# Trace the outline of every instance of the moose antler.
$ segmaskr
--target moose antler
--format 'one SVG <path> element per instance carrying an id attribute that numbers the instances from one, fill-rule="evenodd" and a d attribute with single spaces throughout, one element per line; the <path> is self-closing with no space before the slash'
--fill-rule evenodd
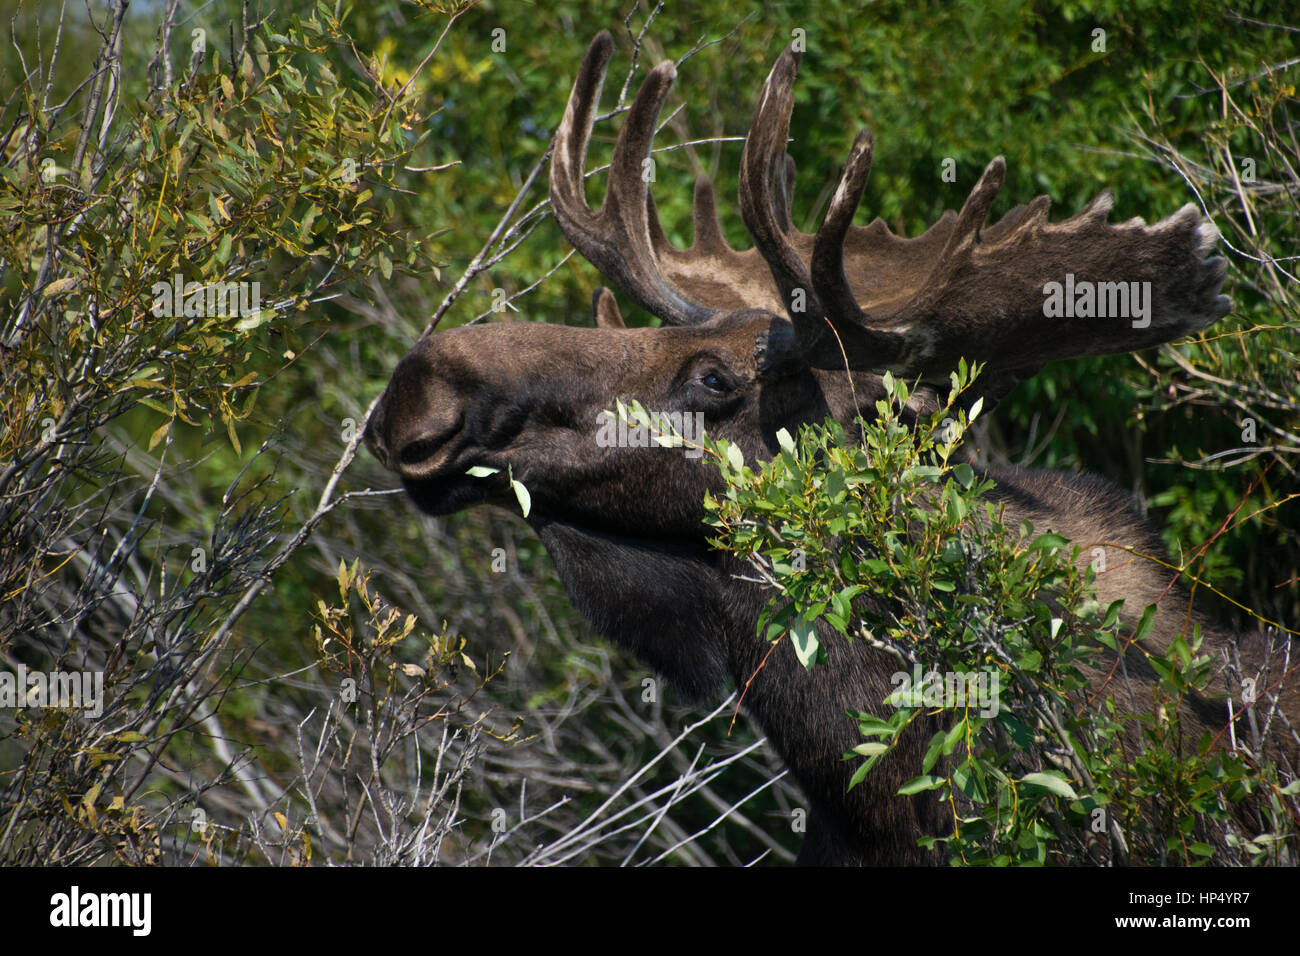
<path id="1" fill-rule="evenodd" d="M 1222 258 L 1204 258 L 1216 244 L 1218 231 L 1190 205 L 1150 227 L 1138 219 L 1114 225 L 1106 221 L 1114 196 L 1105 190 L 1079 214 L 1058 224 L 1047 223 L 1048 198 L 1042 195 L 985 228 L 990 208 L 1005 178 L 1003 157 L 991 161 L 958 213 L 948 212 L 918 238 L 897 237 L 879 218 L 864 228 L 851 224 L 870 171 L 873 142 L 869 131 L 859 132 L 819 230 L 812 236 L 792 228 L 790 210 L 794 166 L 785 150 L 800 55 L 791 47 L 782 52 L 766 81 L 743 150 L 739 191 L 740 213 L 756 246 L 740 253 L 727 244 L 717 223 L 712 185 L 702 176 L 696 183 L 694 207 L 695 241 L 690 250 L 676 250 L 662 232 L 644 171 L 658 117 L 675 74 L 671 62 L 655 67 L 642 86 L 616 141 L 604 204 L 593 214 L 582 192 L 582 166 L 613 40 L 603 32 L 588 49 L 557 137 L 550 184 L 556 216 L 571 243 L 627 295 L 668 323 L 695 324 L 727 308 L 782 308 L 791 317 L 807 364 L 944 379 L 962 356 L 989 364 L 994 373 L 1024 373 L 1052 359 L 1131 351 L 1196 332 L 1228 313 L 1232 303 L 1218 293 L 1227 272 Z M 1091 298 L 1105 294 L 1127 314 L 1073 317 L 1072 302 L 1062 302 L 1076 288 Z"/>
<path id="2" fill-rule="evenodd" d="M 736 251 L 726 242 L 717 218 L 713 187 L 707 177 L 697 179 L 694 201 L 694 245 L 688 250 L 677 250 L 665 236 L 648 188 L 647 163 L 658 118 L 676 73 L 669 61 L 653 68 L 642 85 L 617 136 L 609 171 L 607 192 L 599 212 L 590 209 L 583 190 L 585 156 L 614 41 L 606 31 L 595 37 L 583 60 L 556 138 L 550 176 L 551 202 L 557 220 L 572 245 L 624 294 L 668 324 L 696 325 L 719 311 L 749 308 L 783 309 L 757 250 Z"/>

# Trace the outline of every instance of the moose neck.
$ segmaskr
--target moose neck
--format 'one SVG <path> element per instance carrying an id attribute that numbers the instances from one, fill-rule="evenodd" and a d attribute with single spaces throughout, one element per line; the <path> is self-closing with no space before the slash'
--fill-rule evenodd
<path id="1" fill-rule="evenodd" d="M 730 653 L 731 638 L 749 615 L 748 602 L 737 606 L 718 553 L 710 550 L 702 539 L 625 537 L 557 518 L 535 515 L 529 519 L 551 555 L 571 601 L 596 632 L 632 652 L 691 700 L 701 700 L 719 691 L 732 671 Z"/>
<path id="2" fill-rule="evenodd" d="M 535 516 L 530 519 L 552 557 L 572 602 L 596 632 L 630 651 L 687 698 L 698 700 L 719 695 L 728 677 L 745 690 L 744 706 L 763 730 L 804 791 L 810 812 L 803 861 L 852 864 L 925 861 L 911 834 L 938 831 L 943 824 L 931 802 L 889 800 L 910 772 L 902 759 L 884 762 L 861 786 L 846 794 L 852 767 L 840 757 L 859 741 L 855 722 L 845 714 L 889 693 L 893 661 L 861 644 L 851 645 L 827 630 L 821 633 L 837 664 L 806 672 L 788 645 L 770 645 L 756 636 L 757 617 L 769 595 L 756 585 L 736 577 L 743 567 L 728 554 L 712 550 L 701 539 L 629 538 L 557 519 Z"/>

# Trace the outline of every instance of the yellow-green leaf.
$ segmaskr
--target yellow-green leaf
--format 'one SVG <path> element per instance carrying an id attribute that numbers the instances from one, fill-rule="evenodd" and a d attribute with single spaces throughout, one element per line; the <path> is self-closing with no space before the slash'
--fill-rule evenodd
<path id="1" fill-rule="evenodd" d="M 150 451 L 162 441 L 168 433 L 173 423 L 174 419 L 169 419 L 153 432 L 149 440 L 148 447 Z"/>
<path id="2" fill-rule="evenodd" d="M 79 281 L 79 277 L 73 276 L 66 276 L 48 284 L 44 287 L 43 294 L 48 297 L 53 297 L 68 291 L 74 287 Z"/>

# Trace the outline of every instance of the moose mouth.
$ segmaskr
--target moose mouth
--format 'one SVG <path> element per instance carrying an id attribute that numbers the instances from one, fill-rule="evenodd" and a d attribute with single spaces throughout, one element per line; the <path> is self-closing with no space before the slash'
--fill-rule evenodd
<path id="1" fill-rule="evenodd" d="M 465 460 L 460 454 L 467 442 L 462 420 L 457 420 L 440 432 L 401 443 L 397 448 L 390 447 L 391 436 L 384 421 L 385 403 L 381 401 L 368 423 L 363 439 L 370 452 L 389 470 L 399 477 L 406 492 L 421 511 L 432 516 L 441 516 L 501 498 L 500 482 L 492 480 L 496 477 L 476 478 L 466 473 L 474 465 L 483 463 Z"/>
<path id="2" fill-rule="evenodd" d="M 418 478 L 402 477 L 403 487 L 411 499 L 422 512 L 432 516 L 445 516 L 476 505 L 504 501 L 500 486 L 502 482 L 495 475 L 484 478 L 475 478 L 468 475 L 447 474 L 442 476 Z"/>

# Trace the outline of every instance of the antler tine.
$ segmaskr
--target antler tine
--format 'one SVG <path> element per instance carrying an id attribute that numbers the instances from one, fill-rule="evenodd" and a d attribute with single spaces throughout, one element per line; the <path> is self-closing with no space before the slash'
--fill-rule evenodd
<path id="1" fill-rule="evenodd" d="M 659 232 L 657 218 L 652 226 L 653 204 L 648 201 L 648 177 L 643 174 L 660 112 L 676 74 L 671 61 L 655 66 L 642 84 L 616 140 L 609 172 L 609 184 L 600 212 L 593 212 L 587 204 L 583 187 L 583 168 L 597 105 L 614 43 L 608 32 L 603 30 L 593 41 L 584 58 L 556 138 L 550 181 L 553 211 L 567 239 L 593 265 L 641 307 L 671 324 L 690 325 L 707 320 L 716 310 L 686 299 L 664 281 L 654 253 L 652 234 Z"/>
<path id="2" fill-rule="evenodd" d="M 602 31 L 591 43 L 580 67 L 556 137 L 551 163 L 550 192 L 553 208 L 567 237 L 569 228 L 594 228 L 597 218 L 587 205 L 583 188 L 583 169 L 596 109 L 603 86 L 608 62 L 613 53 L 613 42 L 608 32 Z"/>
<path id="3" fill-rule="evenodd" d="M 717 211 L 715 193 L 711 180 L 706 175 L 699 175 L 696 180 L 693 199 L 693 244 L 696 249 L 707 252 L 728 252 L 732 249 L 724 237 Z"/>
<path id="4" fill-rule="evenodd" d="M 743 149 L 740 172 L 739 201 L 743 220 L 757 248 L 766 262 L 794 324 L 802 346 L 806 349 L 823 335 L 823 310 L 817 299 L 808 271 L 791 241 L 789 180 L 792 168 L 785 151 L 793 102 L 792 90 L 800 56 L 791 45 L 779 56 L 766 81 Z"/>
<path id="5" fill-rule="evenodd" d="M 811 264 L 812 280 L 821 300 L 830 311 L 830 315 L 866 320 L 844 273 L 844 243 L 869 176 L 873 157 L 873 138 L 870 131 L 863 129 L 857 136 L 822 223 L 816 234 Z"/>
<path id="6" fill-rule="evenodd" d="M 980 238 L 982 242 L 996 243 L 1012 232 L 1021 229 L 1032 231 L 1047 226 L 1047 214 L 1051 204 L 1050 196 L 1040 195 L 1027 204 L 1018 205 L 1007 212 L 1001 219 L 981 231 Z M 1099 205 L 1107 197 L 1113 203 L 1113 194 L 1106 188 L 1092 202 Z"/>
<path id="7" fill-rule="evenodd" d="M 964 203 L 941 254 L 911 306 L 913 312 L 923 312 L 939 299 L 947 289 L 951 279 L 968 263 L 993 203 L 1005 180 L 1005 158 L 997 155 L 987 166 Z"/>

